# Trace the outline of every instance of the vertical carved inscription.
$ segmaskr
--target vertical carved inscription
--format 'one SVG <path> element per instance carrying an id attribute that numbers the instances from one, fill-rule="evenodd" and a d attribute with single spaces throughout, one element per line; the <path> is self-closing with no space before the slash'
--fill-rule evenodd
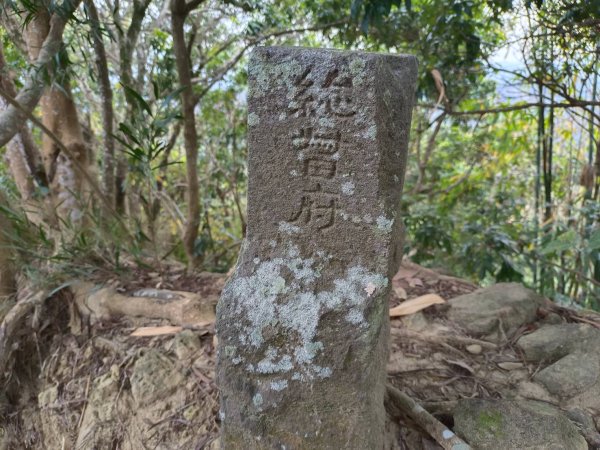
<path id="1" fill-rule="evenodd" d="M 303 122 L 291 135 L 291 144 L 297 155 L 299 169 L 294 172 L 303 177 L 303 192 L 299 203 L 290 217 L 290 222 L 302 226 L 307 226 L 318 231 L 334 226 L 336 217 L 336 206 L 339 200 L 339 189 L 337 177 L 338 163 L 343 156 L 339 146 L 343 135 L 334 121 L 353 116 L 356 112 L 353 97 L 353 87 L 352 78 L 348 75 L 342 75 L 338 68 L 328 71 L 323 80 L 314 80 L 312 67 L 308 67 L 301 75 L 294 80 L 294 91 L 287 113 Z M 333 124 L 333 127 L 325 127 L 319 124 L 323 122 Z"/>

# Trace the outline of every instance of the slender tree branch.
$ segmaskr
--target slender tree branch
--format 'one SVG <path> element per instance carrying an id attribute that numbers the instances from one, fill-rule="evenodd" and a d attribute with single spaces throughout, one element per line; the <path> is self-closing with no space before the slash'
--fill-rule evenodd
<path id="1" fill-rule="evenodd" d="M 409 417 L 425 430 L 444 450 L 453 450 L 457 449 L 466 450 L 471 450 L 471 447 L 421 406 L 414 400 L 388 383 L 386 386 L 385 401 L 386 410 L 393 416 L 400 416 L 403 414 Z"/>
<path id="2" fill-rule="evenodd" d="M 274 31 L 255 38 L 250 39 L 242 49 L 219 71 L 210 78 L 202 79 L 198 77 L 191 80 L 192 83 L 203 83 L 204 87 L 195 97 L 195 104 L 209 92 L 212 87 L 224 77 L 239 61 L 249 49 L 271 38 L 290 34 L 301 33 L 311 31 L 322 31 L 348 22 L 344 20 L 321 25 L 302 28 L 297 28 Z M 229 42 L 224 45 L 228 46 Z"/>
<path id="3" fill-rule="evenodd" d="M 469 116 L 493 114 L 516 111 L 532 108 L 547 107 L 562 108 L 566 109 L 571 108 L 586 108 L 590 106 L 600 106 L 600 102 L 596 101 L 574 100 L 571 102 L 560 102 L 556 103 L 534 102 L 520 103 L 507 106 L 483 109 L 458 111 L 454 110 L 447 110 L 433 104 L 421 104 L 417 106 L 441 110 L 452 116 Z"/>

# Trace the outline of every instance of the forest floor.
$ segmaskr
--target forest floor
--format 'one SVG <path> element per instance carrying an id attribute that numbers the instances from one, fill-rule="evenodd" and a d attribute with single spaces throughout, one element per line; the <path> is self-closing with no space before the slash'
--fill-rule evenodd
<path id="1" fill-rule="evenodd" d="M 218 449 L 218 393 L 214 381 L 215 354 L 214 309 L 225 280 L 223 275 L 203 273 L 189 277 L 182 267 L 170 267 L 160 272 L 134 270 L 126 278 L 100 277 L 90 285 L 76 287 L 47 301 L 35 332 L 22 337 L 14 349 L 4 394 L 0 399 L 3 422 L 0 449 Z M 476 448 L 524 448 L 532 438 L 537 445 L 526 448 L 600 448 L 600 416 L 600 351 L 600 315 L 559 307 L 516 284 L 504 284 L 481 290 L 471 283 L 405 262 L 393 281 L 394 289 L 390 300 L 391 330 L 391 355 L 388 369 L 389 383 L 405 393 Z M 419 422 L 401 411 L 389 419 L 401 425 L 396 430 L 397 449 L 443 449 Z M 139 317 L 133 300 L 126 309 L 117 301 L 138 298 L 151 303 L 149 317 Z M 182 320 L 189 308 L 196 308 L 192 324 Z M 574 430 L 576 436 L 562 437 Z"/>

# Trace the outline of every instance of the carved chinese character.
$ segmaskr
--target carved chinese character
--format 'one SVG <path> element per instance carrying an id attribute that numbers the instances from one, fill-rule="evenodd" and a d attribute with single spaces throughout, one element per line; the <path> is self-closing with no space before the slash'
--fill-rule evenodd
<path id="1" fill-rule="evenodd" d="M 297 117 L 314 117 L 318 108 L 318 104 L 314 94 L 308 90 L 315 84 L 309 77 L 312 69 L 309 66 L 295 81 L 295 92 L 288 106 L 289 111 Z"/>
<path id="2" fill-rule="evenodd" d="M 290 222 L 313 226 L 318 230 L 322 230 L 331 227 L 335 221 L 335 211 L 336 197 L 331 194 L 320 192 L 305 192 L 302 198 L 299 206 L 290 218 Z"/>
<path id="3" fill-rule="evenodd" d="M 322 86 L 324 88 L 329 88 L 327 95 L 324 100 L 325 109 L 327 113 L 343 117 L 353 116 L 356 112 L 353 97 L 353 88 L 352 78 L 348 75 L 341 74 L 337 68 L 329 72 Z"/>
<path id="4" fill-rule="evenodd" d="M 352 95 L 352 90 L 347 88 L 337 87 L 333 87 L 330 95 L 326 100 L 325 108 L 331 114 L 342 117 L 348 117 L 354 115 L 356 111 Z"/>
<path id="5" fill-rule="evenodd" d="M 335 130 L 327 130 L 315 132 L 312 127 L 306 127 L 300 129 L 292 135 L 292 143 L 294 147 L 303 150 L 308 149 L 315 153 L 322 154 L 333 154 L 338 151 L 340 138 L 341 136 L 339 131 Z"/>
<path id="6" fill-rule="evenodd" d="M 334 177 L 336 173 L 337 167 L 337 161 L 332 159 L 326 158 L 310 157 L 304 160 L 304 175 L 310 177 L 330 179 Z"/>

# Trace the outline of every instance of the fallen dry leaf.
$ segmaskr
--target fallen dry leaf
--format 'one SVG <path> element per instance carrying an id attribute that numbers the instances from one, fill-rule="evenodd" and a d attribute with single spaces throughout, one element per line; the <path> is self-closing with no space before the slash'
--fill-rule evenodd
<path id="1" fill-rule="evenodd" d="M 405 289 L 399 286 L 394 286 L 394 288 L 393 288 L 396 295 L 400 300 L 405 300 L 408 298 L 407 293 Z"/>
<path id="2" fill-rule="evenodd" d="M 410 278 L 406 280 L 408 283 L 410 287 L 421 287 L 423 286 L 423 282 L 421 279 L 417 278 Z"/>
<path id="3" fill-rule="evenodd" d="M 142 327 L 138 328 L 131 333 L 131 336 L 138 337 L 147 337 L 163 335 L 171 334 L 175 334 L 183 330 L 183 327 L 179 326 L 157 326 L 155 327 Z"/>
<path id="4" fill-rule="evenodd" d="M 397 306 L 389 310 L 390 317 L 398 317 L 413 314 L 430 306 L 436 304 L 441 304 L 445 303 L 445 300 L 437 294 L 428 294 L 408 300 Z"/>

